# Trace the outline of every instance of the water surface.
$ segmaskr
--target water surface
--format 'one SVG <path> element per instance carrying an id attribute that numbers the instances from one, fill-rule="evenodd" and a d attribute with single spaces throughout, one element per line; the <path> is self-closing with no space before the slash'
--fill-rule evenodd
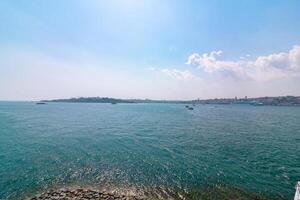
<path id="1" fill-rule="evenodd" d="M 255 106 L 239 105 L 199 105 L 192 111 L 186 109 L 183 104 L 117 104 L 51 103 L 44 105 L 38 105 L 28 102 L 0 102 L 0 199 L 9 199 L 22 198 L 25 194 L 34 193 L 40 190 L 58 185 L 131 185 L 150 187 L 162 187 L 188 189 L 200 187 L 209 184 L 224 184 L 236 186 L 250 191 L 276 195 L 291 199 L 294 192 L 294 185 L 300 178 L 300 108 L 296 107 Z"/>

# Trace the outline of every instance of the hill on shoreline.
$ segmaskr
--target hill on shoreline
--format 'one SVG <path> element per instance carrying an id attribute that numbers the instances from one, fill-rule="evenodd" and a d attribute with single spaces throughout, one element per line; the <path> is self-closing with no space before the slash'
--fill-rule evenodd
<path id="1" fill-rule="evenodd" d="M 191 100 L 162 100 L 140 99 L 121 99 L 105 97 L 84 97 L 64 99 L 44 100 L 40 102 L 55 102 L 78 103 L 110 103 L 114 104 L 119 103 L 172 103 L 195 104 L 246 104 L 259 106 L 262 105 L 285 106 L 300 106 L 300 96 L 278 96 L 276 97 L 264 97 L 250 98 L 244 97 L 246 98 L 223 98 L 207 99 L 201 100 L 203 99 Z"/>

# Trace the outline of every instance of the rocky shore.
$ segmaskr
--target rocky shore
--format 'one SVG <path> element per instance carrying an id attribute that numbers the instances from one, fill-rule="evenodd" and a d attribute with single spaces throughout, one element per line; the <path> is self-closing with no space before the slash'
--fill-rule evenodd
<path id="1" fill-rule="evenodd" d="M 108 192 L 100 191 L 89 189 L 78 188 L 76 189 L 66 189 L 50 190 L 46 192 L 39 194 L 36 196 L 29 199 L 30 200 L 141 200 L 145 199 L 145 198 L 134 195 L 129 195 L 121 194 L 123 195 Z"/>
<path id="2" fill-rule="evenodd" d="M 238 188 L 228 186 L 224 185 L 215 185 L 213 186 L 209 186 L 192 190 L 181 194 L 167 188 L 151 188 L 150 190 L 146 188 L 143 189 L 139 188 L 105 188 L 87 188 L 79 186 L 79 187 L 53 189 L 43 192 L 33 197 L 23 199 L 30 200 L 153 200 L 157 199 L 164 200 L 162 199 L 177 200 L 196 200 L 200 199 L 205 200 L 217 199 L 228 200 L 272 200 L 285 200 L 289 198 L 278 196 L 266 196 L 260 193 L 254 193 Z"/>

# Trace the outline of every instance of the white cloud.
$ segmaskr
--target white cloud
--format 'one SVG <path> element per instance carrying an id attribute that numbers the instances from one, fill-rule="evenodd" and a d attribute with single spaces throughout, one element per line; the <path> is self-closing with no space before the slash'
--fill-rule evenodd
<path id="1" fill-rule="evenodd" d="M 221 73 L 226 75 L 230 75 L 238 78 L 245 79 L 249 79 L 259 81 L 266 81 L 275 79 L 279 78 L 295 76 L 300 76 L 300 46 L 294 46 L 290 51 L 272 54 L 265 56 L 260 56 L 253 60 L 223 60 L 218 58 L 222 55 L 222 51 L 214 51 L 210 53 L 205 53 L 201 55 L 197 53 L 190 55 L 186 63 L 190 65 L 196 65 L 200 69 L 208 73 Z"/>
<path id="2" fill-rule="evenodd" d="M 171 69 L 162 69 L 161 72 L 162 72 L 170 77 L 180 80 L 192 80 L 196 79 L 196 76 L 192 74 L 189 70 L 185 70 Z"/>

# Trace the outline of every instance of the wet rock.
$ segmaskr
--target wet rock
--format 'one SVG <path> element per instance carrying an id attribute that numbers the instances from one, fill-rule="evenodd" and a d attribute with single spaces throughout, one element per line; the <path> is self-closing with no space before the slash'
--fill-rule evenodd
<path id="1" fill-rule="evenodd" d="M 144 198 L 136 196 L 133 195 L 127 196 L 123 194 L 118 194 L 106 192 L 102 192 L 100 191 L 82 188 L 72 189 L 60 188 L 62 189 L 54 190 L 50 190 L 43 193 L 39 194 L 34 197 L 30 198 L 30 200 L 141 200 Z"/>

